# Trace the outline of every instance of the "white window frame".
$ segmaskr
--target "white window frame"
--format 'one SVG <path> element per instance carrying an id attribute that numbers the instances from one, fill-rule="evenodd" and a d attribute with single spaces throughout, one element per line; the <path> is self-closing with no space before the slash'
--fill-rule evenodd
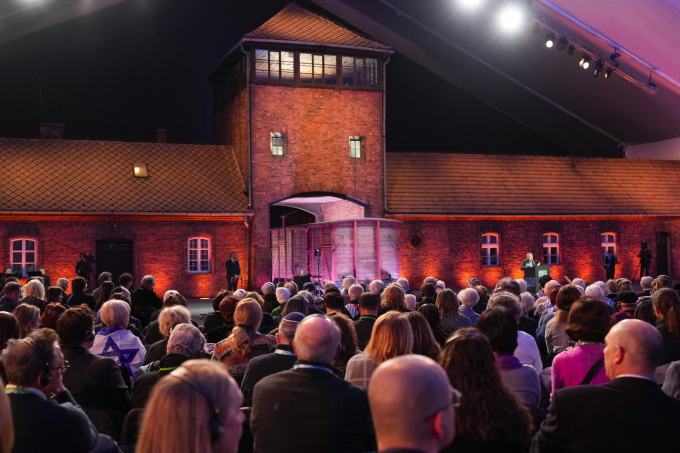
<path id="1" fill-rule="evenodd" d="M 360 159 L 362 156 L 362 152 L 364 137 L 358 136 L 349 136 L 349 143 L 350 157 L 353 158 Z"/>
<path id="2" fill-rule="evenodd" d="M 204 236 L 194 236 L 187 239 L 187 272 L 190 274 L 210 274 L 211 272 L 212 255 L 211 248 L 211 238 Z M 196 246 L 192 248 L 192 241 L 196 241 Z M 195 258 L 192 259 L 192 251 L 195 251 Z M 206 268 L 202 268 L 202 263 L 206 263 Z M 203 252 L 208 256 L 204 259 L 202 252 Z M 192 263 L 195 263 L 195 269 L 192 269 Z"/>
<path id="3" fill-rule="evenodd" d="M 560 255 L 560 234 L 552 232 L 543 234 L 542 238 L 543 250 L 543 260 L 542 264 L 551 265 L 557 265 L 561 264 Z M 552 253 L 552 249 L 555 249 L 556 253 Z M 552 257 L 556 255 L 556 259 Z M 549 249 L 547 254 L 546 249 Z"/>
<path id="4" fill-rule="evenodd" d="M 285 152 L 285 133 L 281 132 L 270 132 L 270 149 L 273 156 L 283 156 Z"/>
<path id="5" fill-rule="evenodd" d="M 500 245 L 499 234 L 493 233 L 484 233 L 481 238 L 482 256 L 482 267 L 496 267 L 500 266 Z M 496 253 L 495 257 L 497 261 L 494 265 L 491 262 L 492 255 L 491 253 L 492 249 L 496 249 Z M 491 238 L 495 238 L 496 242 L 494 244 L 491 240 Z"/>
<path id="6" fill-rule="evenodd" d="M 614 256 L 617 256 L 617 237 L 616 233 L 612 232 L 606 232 L 601 234 L 601 247 L 602 261 L 604 265 L 606 263 L 607 255 L 608 250 L 612 249 Z"/>
<path id="7" fill-rule="evenodd" d="M 31 237 L 18 237 L 10 239 L 9 249 L 10 253 L 10 267 L 12 272 L 16 272 L 15 267 L 17 265 L 21 266 L 21 273 L 22 277 L 27 277 L 28 273 L 26 269 L 27 265 L 33 265 L 33 272 L 38 271 L 38 239 Z M 27 241 L 33 242 L 34 250 L 27 250 L 26 245 Z M 14 250 L 14 244 L 17 242 L 21 242 L 21 250 Z M 26 255 L 29 253 L 33 253 L 33 261 L 28 261 Z M 21 259 L 17 261 L 14 255 L 16 253 L 21 253 Z"/>

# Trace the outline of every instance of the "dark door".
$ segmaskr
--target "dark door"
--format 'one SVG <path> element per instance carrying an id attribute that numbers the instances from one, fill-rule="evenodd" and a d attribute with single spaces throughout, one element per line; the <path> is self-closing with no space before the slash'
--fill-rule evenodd
<path id="1" fill-rule="evenodd" d="M 128 240 L 113 239 L 115 240 L 98 240 L 96 246 L 96 266 L 97 277 L 102 272 L 108 271 L 112 273 L 112 278 L 115 285 L 116 285 L 121 274 L 126 272 L 134 275 L 133 272 L 133 242 Z"/>
<path id="2" fill-rule="evenodd" d="M 656 234 L 656 239 L 657 249 L 656 253 L 657 259 L 657 275 L 670 275 L 670 265 L 669 261 L 670 253 L 670 233 L 660 232 Z"/>

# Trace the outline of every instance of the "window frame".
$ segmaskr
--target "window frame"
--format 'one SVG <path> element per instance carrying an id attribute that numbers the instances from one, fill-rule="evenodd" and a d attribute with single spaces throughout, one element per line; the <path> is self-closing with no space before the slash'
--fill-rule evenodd
<path id="1" fill-rule="evenodd" d="M 187 239 L 187 274 L 212 274 L 212 241 L 210 237 L 206 236 L 192 236 Z M 207 262 L 207 271 L 201 268 L 201 262 Z M 191 258 L 192 249 L 196 251 L 196 259 Z M 207 259 L 202 259 L 202 252 L 207 251 Z M 196 262 L 196 270 L 192 270 L 191 266 L 192 262 Z M 196 240 L 197 247 L 192 247 L 191 241 Z M 204 248 L 202 241 L 208 241 Z"/>
<path id="2" fill-rule="evenodd" d="M 604 232 L 606 233 L 601 233 L 600 238 L 600 242 L 602 259 L 602 263 L 606 264 L 607 255 L 607 251 L 608 251 L 610 247 L 613 251 L 613 255 L 617 257 L 617 234 L 613 232 Z M 605 238 L 605 236 L 611 236 L 611 242 L 609 237 Z"/>
<path id="3" fill-rule="evenodd" d="M 543 259 L 542 264 L 549 265 L 561 265 L 560 246 L 560 233 L 549 232 L 542 235 L 542 243 Z M 556 249 L 556 253 L 554 255 L 551 250 L 546 253 L 546 249 Z M 555 242 L 550 241 L 553 236 L 555 238 Z M 553 255 L 557 256 L 556 257 L 555 261 L 553 261 Z"/>
<path id="4" fill-rule="evenodd" d="M 481 237 L 482 266 L 483 267 L 500 267 L 500 237 L 498 233 L 484 233 Z M 491 261 L 492 256 L 491 251 L 492 249 L 496 249 L 496 264 L 492 264 Z M 496 243 L 491 242 L 491 238 L 496 238 Z"/>
<path id="5" fill-rule="evenodd" d="M 15 272 L 15 265 L 21 265 L 21 274 L 22 278 L 28 277 L 28 273 L 25 266 L 33 264 L 34 268 L 33 272 L 38 272 L 38 239 L 34 237 L 16 237 L 10 238 L 9 249 L 10 257 L 10 268 L 14 274 Z M 14 251 L 14 243 L 20 241 L 22 242 L 22 248 L 18 251 Z M 34 250 L 26 250 L 26 241 L 30 241 L 33 242 Z M 27 253 L 34 253 L 34 259 L 32 262 L 28 262 L 26 258 Z M 14 253 L 21 253 L 21 260 L 17 262 L 14 259 Z"/>
<path id="6" fill-rule="evenodd" d="M 271 155 L 275 157 L 283 157 L 286 153 L 285 144 L 286 134 L 282 132 L 270 132 L 270 147 Z M 275 144 L 275 141 L 277 141 L 280 140 L 280 145 Z"/>
<path id="7" fill-rule="evenodd" d="M 365 154 L 365 147 L 364 143 L 366 138 L 362 136 L 349 136 L 349 154 L 350 158 L 355 159 L 360 159 L 364 158 Z M 359 154 L 357 157 L 356 152 L 357 150 Z M 356 144 L 358 144 L 358 149 L 356 148 Z"/>
<path id="8" fill-rule="evenodd" d="M 292 84 L 296 81 L 297 56 L 296 52 L 282 49 L 254 49 L 254 80 L 258 82 Z M 258 63 L 266 64 L 266 77 L 260 78 L 260 74 L 265 72 L 265 68 L 258 68 Z M 284 61 L 282 57 L 284 53 L 292 54 L 292 61 L 286 60 Z M 258 58 L 258 52 L 267 52 L 267 59 Z M 284 71 L 284 66 L 291 65 L 291 71 Z M 279 56 L 276 59 L 271 57 L 275 54 Z M 284 80 L 284 75 L 290 77 Z"/>

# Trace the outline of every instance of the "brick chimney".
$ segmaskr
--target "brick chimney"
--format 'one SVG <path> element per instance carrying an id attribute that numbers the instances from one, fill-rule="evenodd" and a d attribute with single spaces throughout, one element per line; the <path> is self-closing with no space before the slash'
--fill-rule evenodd
<path id="1" fill-rule="evenodd" d="M 167 130 L 165 129 L 157 129 L 156 132 L 157 143 L 167 143 Z"/>
<path id="2" fill-rule="evenodd" d="M 64 139 L 64 123 L 41 123 L 39 129 L 41 139 Z"/>

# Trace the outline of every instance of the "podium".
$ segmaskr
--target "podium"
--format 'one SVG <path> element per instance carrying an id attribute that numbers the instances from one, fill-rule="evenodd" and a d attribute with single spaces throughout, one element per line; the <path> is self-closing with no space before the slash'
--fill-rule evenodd
<path id="1" fill-rule="evenodd" d="M 524 269 L 524 279 L 527 284 L 527 290 L 535 294 L 540 291 L 540 286 L 539 282 L 540 278 L 546 275 L 550 275 L 550 265 L 541 265 L 534 267 Z"/>

